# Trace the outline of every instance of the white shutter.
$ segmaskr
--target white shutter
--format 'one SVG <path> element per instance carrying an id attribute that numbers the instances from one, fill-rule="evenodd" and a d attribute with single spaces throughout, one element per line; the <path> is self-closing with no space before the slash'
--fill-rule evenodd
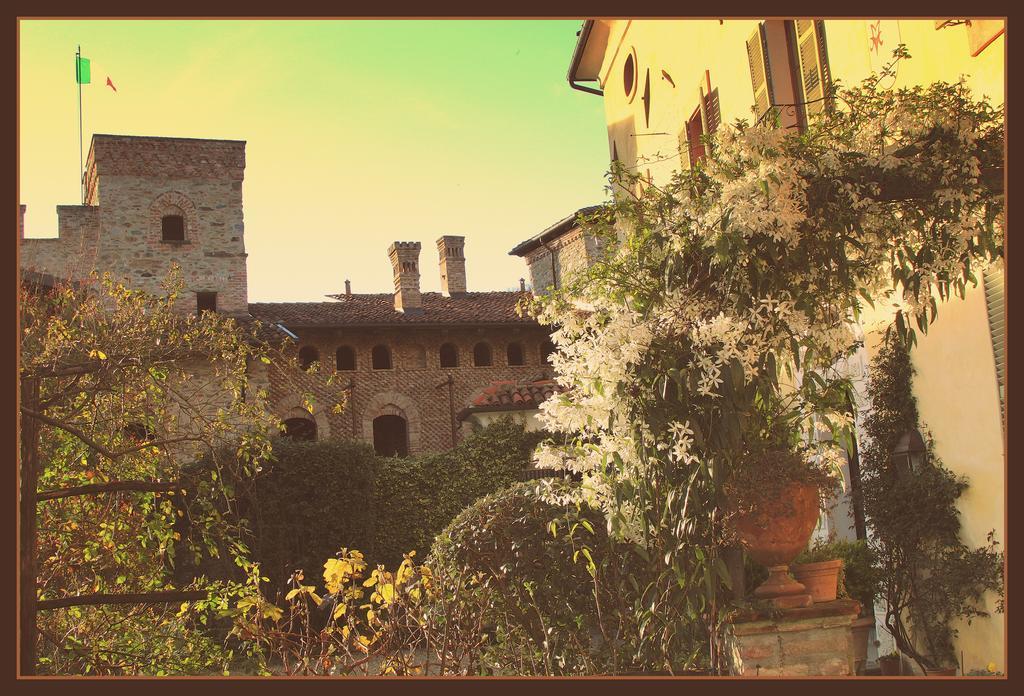
<path id="1" fill-rule="evenodd" d="M 1006 324 L 1004 285 L 1005 281 L 1001 264 L 985 270 L 983 276 L 986 304 L 996 369 L 997 382 L 1002 416 L 1005 421 Z"/>
<path id="2" fill-rule="evenodd" d="M 767 48 L 763 24 L 759 24 L 758 27 L 747 41 L 747 52 L 754 96 L 755 120 L 760 120 L 774 103 L 774 97 L 772 92 L 770 67 L 767 55 Z"/>

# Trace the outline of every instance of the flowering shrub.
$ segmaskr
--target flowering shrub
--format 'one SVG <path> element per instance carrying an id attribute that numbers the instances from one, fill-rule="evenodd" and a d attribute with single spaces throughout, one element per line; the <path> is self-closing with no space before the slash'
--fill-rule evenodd
<path id="1" fill-rule="evenodd" d="M 806 463 L 836 467 L 842 460 L 841 447 L 850 433 L 852 396 L 841 363 L 858 345 L 853 329 L 866 302 L 893 301 L 898 307 L 894 330 L 913 341 L 909 317 L 924 331 L 937 315 L 936 298 L 962 294 L 976 267 L 1002 255 L 1003 111 L 973 98 L 963 83 L 881 91 L 876 78 L 836 93 L 836 103 L 801 133 L 737 122 L 716 133 L 707 159 L 660 187 L 618 167 L 611 180 L 617 199 L 582 222 L 585 232 L 605 240 L 606 257 L 532 308 L 542 322 L 555 327 L 553 362 L 564 393 L 541 406 L 548 429 L 576 435 L 571 445 L 544 447 L 538 465 L 579 473 L 582 487 L 551 494 L 553 502 L 583 501 L 605 511 L 610 530 L 661 572 L 653 594 L 660 626 L 678 627 L 699 620 L 706 629 L 713 664 L 721 664 L 717 638 L 723 592 L 730 582 L 721 551 L 727 540 L 722 487 L 754 442 L 781 443 L 793 451 L 807 441 Z M 655 645 L 663 636 L 649 632 L 643 637 Z M 901 47 L 896 58 L 910 58 Z"/>

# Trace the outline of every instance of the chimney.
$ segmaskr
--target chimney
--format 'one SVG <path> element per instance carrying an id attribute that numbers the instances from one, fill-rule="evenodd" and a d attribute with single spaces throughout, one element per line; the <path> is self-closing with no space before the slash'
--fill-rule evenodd
<path id="1" fill-rule="evenodd" d="M 421 247 L 420 242 L 401 242 L 395 241 L 388 249 L 388 254 L 393 267 L 395 291 L 394 298 L 394 304 L 396 311 L 413 312 L 421 311 L 422 307 L 421 296 L 419 286 L 419 277 L 418 260 Z"/>
<path id="2" fill-rule="evenodd" d="M 23 241 L 24 237 L 24 218 L 26 210 L 26 205 L 20 203 L 19 207 L 18 228 L 18 239 Z"/>
<path id="3" fill-rule="evenodd" d="M 439 256 L 440 274 L 442 294 L 447 297 L 458 294 L 465 293 L 467 289 L 464 250 L 465 236 L 444 236 L 437 240 L 437 245 Z"/>
<path id="4" fill-rule="evenodd" d="M 525 292 L 526 290 L 525 279 L 520 277 L 519 281 L 520 285 L 520 292 Z"/>
<path id="5" fill-rule="evenodd" d="M 350 280 L 346 278 L 345 283 L 345 294 L 347 295 L 351 295 L 351 287 Z"/>

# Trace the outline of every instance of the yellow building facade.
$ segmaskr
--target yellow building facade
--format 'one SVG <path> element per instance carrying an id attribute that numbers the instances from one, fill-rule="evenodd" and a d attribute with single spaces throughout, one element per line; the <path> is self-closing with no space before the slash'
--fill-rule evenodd
<path id="1" fill-rule="evenodd" d="M 1005 23 L 1002 19 L 968 20 L 758 20 L 594 20 L 583 23 L 568 78 L 574 88 L 600 95 L 604 102 L 610 159 L 656 184 L 667 181 L 675 171 L 703 154 L 700 136 L 739 118 L 753 123 L 773 105 L 778 106 L 782 127 L 799 127 L 829 80 L 853 86 L 892 61 L 892 50 L 904 43 L 911 57 L 897 62 L 895 75 L 882 86 L 901 87 L 964 79 L 975 95 L 1001 106 L 1005 100 Z M 933 436 L 936 453 L 948 468 L 969 478 L 970 487 L 960 500 L 962 539 L 970 546 L 982 546 L 990 529 L 1005 547 L 1005 313 L 1003 299 L 1004 272 L 1001 264 L 988 269 L 964 298 L 940 303 L 937 320 L 926 335 L 920 333 L 911 357 L 916 372 L 914 386 L 923 428 Z M 1005 671 L 1005 614 L 995 614 L 957 627 L 965 673 L 993 663 Z M 893 315 L 881 307 L 861 320 L 865 348 L 849 364 L 863 395 L 867 368 Z M 850 510 L 837 506 L 825 522 L 839 537 L 852 537 Z M 879 630 L 879 652 L 891 650 L 891 640 Z M 994 610 L 996 597 L 988 597 L 988 610 Z M 864 399 L 862 413 L 871 407 Z"/>

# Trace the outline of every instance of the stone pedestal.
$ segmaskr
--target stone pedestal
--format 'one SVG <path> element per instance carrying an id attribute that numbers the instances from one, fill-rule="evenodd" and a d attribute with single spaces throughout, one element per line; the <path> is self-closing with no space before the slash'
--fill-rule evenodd
<path id="1" fill-rule="evenodd" d="M 842 599 L 799 608 L 765 611 L 737 611 L 730 618 L 726 627 L 726 654 L 731 674 L 737 676 L 850 676 L 855 674 L 855 649 L 850 625 L 858 618 L 860 606 L 856 600 Z"/>

